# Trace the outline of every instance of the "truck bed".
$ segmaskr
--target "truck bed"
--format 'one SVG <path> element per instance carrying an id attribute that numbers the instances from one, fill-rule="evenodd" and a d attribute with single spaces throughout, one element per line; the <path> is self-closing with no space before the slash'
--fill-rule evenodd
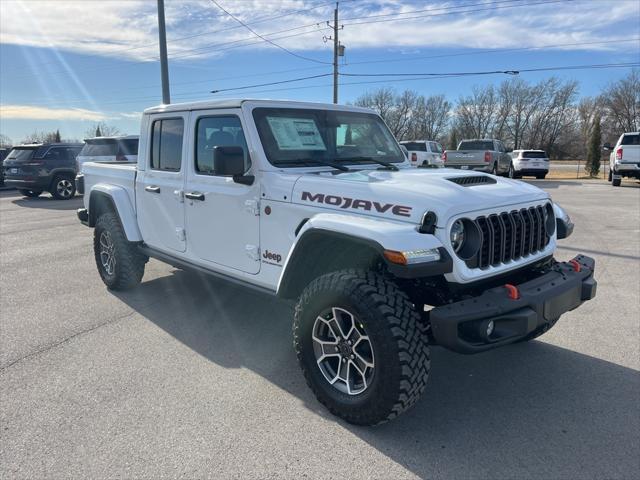
<path id="1" fill-rule="evenodd" d="M 137 174 L 137 163 L 111 162 L 87 162 L 82 165 L 82 173 L 84 176 L 85 188 L 85 192 L 89 192 L 94 185 L 102 183 L 111 187 L 121 187 L 127 192 L 131 205 L 135 205 L 135 181 Z M 85 196 L 84 202 L 87 209 L 89 200 L 88 196 Z"/>

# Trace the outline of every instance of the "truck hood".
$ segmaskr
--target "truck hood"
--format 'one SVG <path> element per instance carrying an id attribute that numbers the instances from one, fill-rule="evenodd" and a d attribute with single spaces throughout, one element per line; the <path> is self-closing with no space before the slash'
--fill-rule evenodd
<path id="1" fill-rule="evenodd" d="M 370 215 L 419 224 L 425 211 L 433 211 L 443 220 L 459 214 L 496 209 L 497 212 L 504 207 L 531 202 L 538 202 L 550 198 L 547 193 L 536 187 L 520 181 L 497 177 L 477 172 L 469 172 L 452 169 L 426 169 L 406 168 L 399 171 L 377 170 L 364 170 L 336 174 L 329 172 L 303 174 L 296 181 L 293 188 L 292 202 L 312 206 L 335 210 L 345 213 Z"/>

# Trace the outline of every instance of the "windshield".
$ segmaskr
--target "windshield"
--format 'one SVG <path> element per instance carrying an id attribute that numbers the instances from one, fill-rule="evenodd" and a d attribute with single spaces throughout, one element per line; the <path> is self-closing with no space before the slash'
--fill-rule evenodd
<path id="1" fill-rule="evenodd" d="M 373 160 L 394 163 L 405 162 L 405 157 L 388 129 L 377 115 L 364 113 L 310 109 L 255 108 L 253 115 L 263 147 L 270 163 L 274 165 L 287 167 L 320 165 L 324 162 L 349 163 L 369 163 Z"/>
<path id="2" fill-rule="evenodd" d="M 5 160 L 11 160 L 19 162 L 25 162 L 31 160 L 35 151 L 35 148 L 14 148 L 9 154 Z"/>
<path id="3" fill-rule="evenodd" d="M 493 142 L 491 141 L 471 140 L 473 141 L 462 141 L 459 146 L 457 150 L 487 150 L 492 151 L 494 148 Z"/>

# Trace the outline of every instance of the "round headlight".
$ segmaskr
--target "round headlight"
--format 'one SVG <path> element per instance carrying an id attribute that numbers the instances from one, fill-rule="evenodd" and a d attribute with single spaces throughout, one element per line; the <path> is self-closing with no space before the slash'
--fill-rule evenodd
<path id="1" fill-rule="evenodd" d="M 465 231 L 464 224 L 462 220 L 456 220 L 451 227 L 450 236 L 451 245 L 456 253 L 460 251 L 464 243 L 465 237 Z"/>

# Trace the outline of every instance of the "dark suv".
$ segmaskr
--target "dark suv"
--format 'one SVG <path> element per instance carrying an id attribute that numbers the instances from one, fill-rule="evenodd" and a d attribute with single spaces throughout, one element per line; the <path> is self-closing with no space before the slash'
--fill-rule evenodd
<path id="1" fill-rule="evenodd" d="M 74 143 L 52 143 L 50 144 L 20 145 L 14 147 L 4 161 L 3 167 L 6 185 L 17 188 L 19 192 L 26 196 L 37 197 L 44 191 L 49 191 L 56 199 L 71 199 L 75 194 L 75 159 L 84 144 Z"/>

